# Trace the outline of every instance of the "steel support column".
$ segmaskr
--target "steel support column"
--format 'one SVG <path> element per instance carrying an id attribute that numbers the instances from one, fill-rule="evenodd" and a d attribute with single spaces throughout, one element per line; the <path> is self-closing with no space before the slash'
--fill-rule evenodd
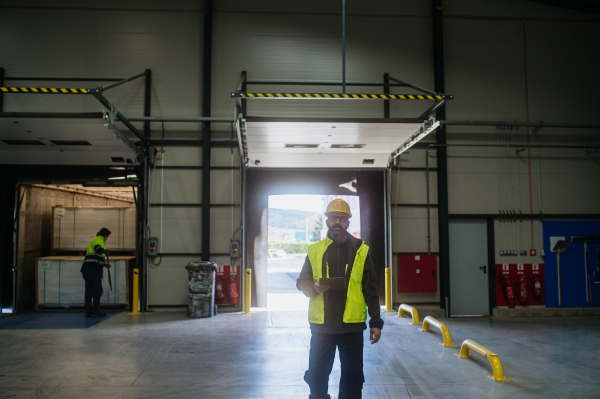
<path id="1" fill-rule="evenodd" d="M 390 94 L 390 90 L 389 83 L 390 82 L 389 77 L 389 73 L 384 73 L 383 77 L 384 83 L 384 94 Z M 390 101 L 388 100 L 384 100 L 384 118 L 390 118 Z"/>
<path id="2" fill-rule="evenodd" d="M 211 184 L 210 173 L 211 151 L 211 126 L 210 122 L 205 122 L 203 128 L 203 167 L 202 172 L 202 261 L 210 261 L 210 188 Z M 212 42 L 213 4 L 212 0 L 206 0 L 204 8 L 204 38 L 203 61 L 203 116 L 207 117 L 211 116 L 211 92 Z"/>
<path id="3" fill-rule="evenodd" d="M 247 71 L 241 71 L 244 76 L 241 89 L 243 93 L 247 91 L 247 83 L 248 79 L 247 75 Z M 241 111 L 244 118 L 248 117 L 247 116 L 247 102 L 242 100 L 241 105 Z"/>
<path id="4" fill-rule="evenodd" d="M 143 194 L 139 193 L 138 197 L 143 210 L 142 213 L 142 241 L 140 244 L 142 251 L 142 288 L 140 291 L 140 299 L 142 311 L 148 311 L 149 305 L 149 294 L 148 290 L 149 284 L 148 273 L 149 269 L 148 264 L 148 258 L 146 255 L 148 251 L 147 246 L 148 240 L 150 233 L 148 225 L 149 217 L 149 197 L 150 175 L 150 170 L 149 157 L 147 156 L 142 158 L 143 172 Z"/>
<path id="5" fill-rule="evenodd" d="M 487 235 L 488 257 L 488 269 L 489 299 L 489 312 L 490 316 L 493 316 L 493 310 L 496 306 L 496 292 L 495 275 L 491 273 L 495 264 L 495 232 L 494 228 L 495 218 L 487 218 Z"/>
<path id="6" fill-rule="evenodd" d="M 147 117 L 151 116 L 151 98 L 152 76 L 152 69 L 148 69 L 144 72 L 146 73 L 145 80 L 145 87 L 144 110 L 144 116 Z M 144 137 L 150 141 L 150 121 L 144 121 Z"/>
<path id="7" fill-rule="evenodd" d="M 447 160 L 447 151 L 446 147 L 439 147 L 437 150 L 437 166 L 438 170 L 437 177 L 438 205 L 439 253 L 440 271 L 440 307 L 443 308 L 445 304 L 445 298 L 450 298 L 449 242 L 448 199 Z M 442 0 L 432 0 L 433 56 L 434 54 L 434 84 L 436 93 L 441 93 L 445 92 L 443 47 L 443 23 Z M 442 125 L 437 130 L 436 144 L 446 144 L 446 127 Z M 441 107 L 436 112 L 436 119 L 446 119 L 445 107 Z M 452 304 L 449 302 L 449 314 L 451 314 L 450 309 Z"/>
<path id="8" fill-rule="evenodd" d="M 4 87 L 4 83 L 5 69 L 1 67 L 0 68 L 0 87 Z M 3 97 L 4 95 L 1 91 L 0 94 L 0 112 L 4 112 L 3 103 Z"/>

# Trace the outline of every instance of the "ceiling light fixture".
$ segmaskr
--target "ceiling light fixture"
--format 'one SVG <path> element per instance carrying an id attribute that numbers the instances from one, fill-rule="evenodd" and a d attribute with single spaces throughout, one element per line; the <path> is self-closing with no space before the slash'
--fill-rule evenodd
<path id="1" fill-rule="evenodd" d="M 38 140 L 30 140 L 18 139 L 14 140 L 6 139 L 1 141 L 9 145 L 45 145 L 44 143 Z"/>
<path id="2" fill-rule="evenodd" d="M 319 144 L 285 144 L 285 148 L 318 148 Z"/>
<path id="3" fill-rule="evenodd" d="M 346 149 L 357 148 L 363 148 L 367 145 L 365 144 L 332 144 L 330 148 Z"/>

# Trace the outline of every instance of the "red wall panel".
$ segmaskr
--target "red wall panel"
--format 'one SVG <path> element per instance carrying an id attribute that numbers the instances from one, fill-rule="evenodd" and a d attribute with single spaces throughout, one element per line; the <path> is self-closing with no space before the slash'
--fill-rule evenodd
<path id="1" fill-rule="evenodd" d="M 437 255 L 410 254 L 412 255 L 400 254 L 398 257 L 398 292 L 407 293 L 437 292 Z"/>

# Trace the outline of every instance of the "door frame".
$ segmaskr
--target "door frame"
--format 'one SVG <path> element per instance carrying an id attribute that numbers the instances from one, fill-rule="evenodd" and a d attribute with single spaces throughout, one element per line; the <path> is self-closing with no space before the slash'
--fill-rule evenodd
<path id="1" fill-rule="evenodd" d="M 495 252 L 495 239 L 494 218 L 487 218 L 488 261 L 488 281 L 489 289 L 488 287 L 489 299 L 488 301 L 489 305 L 489 311 L 490 317 L 493 317 L 493 310 L 496 306 L 495 261 L 496 263 Z"/>
<path id="2" fill-rule="evenodd" d="M 338 183 L 358 179 L 356 195 L 360 196 L 362 238 L 369 244 L 378 277 L 385 275 L 385 268 L 389 262 L 385 245 L 386 221 L 385 169 L 376 168 L 350 169 L 324 169 L 302 168 L 277 169 L 265 168 L 249 168 L 244 188 L 248 194 L 244 200 L 244 229 L 245 235 L 243 245 L 245 249 L 246 262 L 245 267 L 252 270 L 251 293 L 252 306 L 266 306 L 266 259 L 267 243 L 261 223 L 266 222 L 261 220 L 263 212 L 268 212 L 268 196 L 286 194 L 332 194 L 347 195 L 353 194 Z M 380 277 L 378 281 L 380 301 L 385 298 L 385 279 Z"/>
<path id="3" fill-rule="evenodd" d="M 495 261 L 495 245 L 494 224 L 495 218 L 492 216 L 485 216 L 481 217 L 475 214 L 471 215 L 461 215 L 461 217 L 456 217 L 456 215 L 450 215 L 448 221 L 448 225 L 454 221 L 467 220 L 485 220 L 487 233 L 487 243 L 488 283 L 488 296 L 489 316 L 481 316 L 484 317 L 494 317 L 493 310 L 496 306 Z M 452 303 L 450 294 L 452 285 L 448 284 L 448 308 L 446 317 L 450 318 L 452 314 Z"/>

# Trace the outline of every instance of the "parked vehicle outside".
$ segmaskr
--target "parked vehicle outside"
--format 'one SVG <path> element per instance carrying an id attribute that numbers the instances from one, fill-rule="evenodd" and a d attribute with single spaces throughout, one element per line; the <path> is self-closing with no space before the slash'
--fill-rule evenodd
<path id="1" fill-rule="evenodd" d="M 286 257 L 287 255 L 286 251 L 285 251 L 281 249 L 269 249 L 268 252 L 268 257 L 271 258 L 279 258 Z"/>

